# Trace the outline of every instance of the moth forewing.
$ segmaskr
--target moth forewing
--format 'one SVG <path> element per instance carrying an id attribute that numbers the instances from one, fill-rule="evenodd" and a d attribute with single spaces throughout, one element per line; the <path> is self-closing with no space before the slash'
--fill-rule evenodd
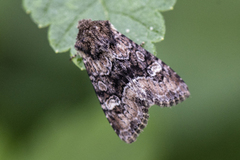
<path id="1" fill-rule="evenodd" d="M 82 56 L 84 64 L 94 88 L 104 112 L 109 122 L 119 137 L 127 143 L 131 143 L 135 141 L 139 134 L 145 127 L 149 118 L 148 111 L 149 107 L 155 104 L 161 106 L 170 106 L 175 105 L 189 97 L 190 93 L 187 86 L 184 82 L 172 69 L 159 59 L 125 36 L 117 31 L 109 21 L 102 21 L 80 20 L 78 26 L 79 31 L 75 47 L 78 52 Z"/>

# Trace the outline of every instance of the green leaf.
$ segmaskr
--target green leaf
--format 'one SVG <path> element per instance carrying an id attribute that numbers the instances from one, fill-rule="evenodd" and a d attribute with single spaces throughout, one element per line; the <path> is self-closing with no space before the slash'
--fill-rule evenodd
<path id="1" fill-rule="evenodd" d="M 177 0 L 120 0 L 62 0 L 23 0 L 23 6 L 27 13 L 30 13 L 33 20 L 40 28 L 49 26 L 48 37 L 51 47 L 58 53 L 67 51 L 71 48 L 70 54 L 71 56 L 77 53 L 73 47 L 76 40 L 76 36 L 78 31 L 76 27 L 79 20 L 83 19 L 102 20 L 110 20 L 117 30 L 139 44 L 145 42 L 144 48 L 150 52 L 156 55 L 156 50 L 153 43 L 163 40 L 165 32 L 164 20 L 160 12 L 173 9 L 173 6 Z M 85 69 L 81 57 L 77 57 L 72 59 L 75 64 L 81 69 Z"/>

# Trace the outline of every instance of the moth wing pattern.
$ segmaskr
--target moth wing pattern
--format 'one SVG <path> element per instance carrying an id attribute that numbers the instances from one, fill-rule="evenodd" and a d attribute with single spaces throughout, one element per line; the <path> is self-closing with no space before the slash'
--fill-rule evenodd
<path id="1" fill-rule="evenodd" d="M 109 122 L 119 137 L 127 143 L 131 143 L 135 141 L 139 134 L 146 126 L 149 118 L 148 109 L 155 104 L 164 107 L 175 105 L 189 97 L 190 93 L 187 86 L 184 82 L 172 69 L 159 59 L 125 36 L 117 31 L 109 21 L 102 21 L 80 20 L 78 26 L 79 31 L 75 47 L 82 59 L 99 100 L 102 108 Z"/>

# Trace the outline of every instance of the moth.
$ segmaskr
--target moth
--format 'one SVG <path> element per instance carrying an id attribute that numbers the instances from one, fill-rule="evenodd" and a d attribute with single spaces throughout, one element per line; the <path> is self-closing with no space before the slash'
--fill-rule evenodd
<path id="1" fill-rule="evenodd" d="M 77 52 L 82 58 L 86 69 L 102 108 L 110 124 L 118 136 L 127 143 L 131 143 L 135 141 L 138 136 L 147 124 L 149 116 L 148 111 L 153 104 L 163 107 L 167 107 L 175 105 L 185 100 L 190 94 L 187 86 L 181 78 L 167 65 L 162 61 L 116 30 L 112 24 L 108 21 L 103 21 L 81 20 L 78 24 L 79 31 L 75 45 Z"/>

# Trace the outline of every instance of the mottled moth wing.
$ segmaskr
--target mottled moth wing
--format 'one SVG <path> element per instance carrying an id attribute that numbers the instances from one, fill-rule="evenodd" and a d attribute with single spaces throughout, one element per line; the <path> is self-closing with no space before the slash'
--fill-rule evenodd
<path id="1" fill-rule="evenodd" d="M 124 141 L 128 143 L 134 142 L 139 134 L 146 125 L 149 117 L 148 112 L 149 107 L 155 104 L 161 106 L 171 106 L 177 104 L 182 101 L 190 95 L 187 85 L 184 82 L 172 69 L 159 59 L 125 36 L 117 31 L 109 21 L 102 21 L 80 20 L 78 26 L 79 32 L 77 37 L 77 41 L 75 47 L 78 52 L 82 57 L 87 71 L 103 110 L 109 122 L 119 137 Z"/>

